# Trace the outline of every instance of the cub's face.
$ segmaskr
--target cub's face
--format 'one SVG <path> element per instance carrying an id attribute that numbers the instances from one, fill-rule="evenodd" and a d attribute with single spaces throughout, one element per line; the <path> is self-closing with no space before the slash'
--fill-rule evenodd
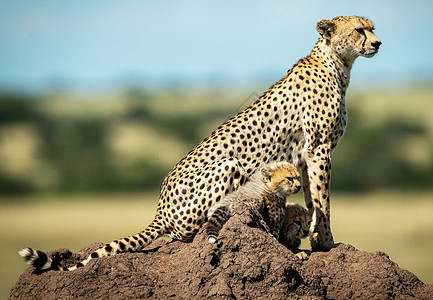
<path id="1" fill-rule="evenodd" d="M 299 192 L 301 186 L 299 173 L 295 166 L 289 163 L 285 162 L 281 162 L 276 164 L 265 167 L 262 170 L 263 181 L 270 190 L 278 196 L 283 198 L 287 197 L 292 194 Z"/>
<path id="2" fill-rule="evenodd" d="M 301 239 L 305 238 L 309 235 L 311 223 L 312 219 L 310 213 L 303 207 L 297 204 L 293 203 L 287 203 L 286 208 L 286 212 L 285 219 L 281 231 L 288 237 L 296 238 Z"/>
<path id="3" fill-rule="evenodd" d="M 295 237 L 301 239 L 305 238 L 309 235 L 310 231 L 311 219 L 308 213 L 296 217 L 293 223 L 290 227 L 290 230 L 293 232 Z"/>

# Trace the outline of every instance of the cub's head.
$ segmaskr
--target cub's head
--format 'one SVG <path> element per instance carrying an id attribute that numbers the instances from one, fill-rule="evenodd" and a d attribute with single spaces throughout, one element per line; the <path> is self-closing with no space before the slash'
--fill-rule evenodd
<path id="1" fill-rule="evenodd" d="M 310 214 L 307 209 L 298 204 L 292 203 L 286 203 L 286 212 L 281 231 L 286 237 L 290 238 L 294 238 L 301 239 L 305 238 L 309 235 L 311 223 L 312 219 Z"/>
<path id="2" fill-rule="evenodd" d="M 365 18 L 355 16 L 349 17 L 341 17 L 337 17 L 331 20 L 321 20 L 316 23 L 316 28 L 320 35 L 333 50 L 346 60 L 353 62 L 358 56 L 371 57 L 377 53 L 382 42 L 377 38 L 373 32 L 374 28 L 372 22 Z"/>
<path id="3" fill-rule="evenodd" d="M 278 196 L 284 198 L 292 194 L 298 193 L 301 187 L 299 172 L 296 167 L 291 164 L 287 162 L 281 162 L 277 163 L 272 163 L 266 166 L 261 169 L 262 180 L 269 190 L 274 193 Z"/>

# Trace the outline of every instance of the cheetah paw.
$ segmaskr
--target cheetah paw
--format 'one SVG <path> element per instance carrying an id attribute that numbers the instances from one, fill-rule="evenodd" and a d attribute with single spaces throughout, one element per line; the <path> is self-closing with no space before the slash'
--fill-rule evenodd
<path id="1" fill-rule="evenodd" d="M 303 260 L 307 259 L 308 255 L 308 254 L 303 251 L 302 251 L 300 252 L 299 252 L 295 254 L 299 259 Z"/>

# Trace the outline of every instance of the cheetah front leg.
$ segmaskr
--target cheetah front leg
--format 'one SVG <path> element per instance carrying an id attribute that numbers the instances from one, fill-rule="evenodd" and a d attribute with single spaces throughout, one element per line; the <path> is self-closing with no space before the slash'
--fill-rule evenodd
<path id="1" fill-rule="evenodd" d="M 306 205 L 312 214 L 314 219 L 311 221 L 314 225 L 311 229 L 311 235 L 310 235 L 312 250 L 314 251 L 329 250 L 335 246 L 330 226 L 330 195 L 329 190 L 331 163 L 330 154 L 330 146 L 327 144 L 322 144 L 313 149 L 307 148 L 304 152 L 304 158 L 305 162 L 302 173 L 303 177 L 304 193 Z M 319 213 L 313 214 L 314 208 L 318 209 Z"/>

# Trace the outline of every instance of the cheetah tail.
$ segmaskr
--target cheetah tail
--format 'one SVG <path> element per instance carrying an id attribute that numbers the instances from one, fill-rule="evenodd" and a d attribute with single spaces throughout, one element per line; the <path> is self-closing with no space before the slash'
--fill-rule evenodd
<path id="1" fill-rule="evenodd" d="M 134 235 L 110 242 L 102 247 L 93 252 L 84 260 L 69 268 L 61 267 L 43 252 L 38 250 L 34 250 L 30 248 L 26 248 L 18 252 L 27 263 L 40 270 L 47 270 L 49 269 L 67 271 L 71 271 L 84 266 L 90 261 L 95 258 L 116 255 L 114 254 L 125 252 L 134 252 L 139 251 L 163 234 L 164 230 L 161 224 L 158 220 L 154 220 L 146 229 L 141 232 Z"/>
<path id="2" fill-rule="evenodd" d="M 213 244 L 215 242 L 219 232 L 222 227 L 230 217 L 230 208 L 227 206 L 220 206 L 209 216 L 209 220 L 208 220 L 206 228 L 206 232 L 209 243 Z"/>
<path id="3" fill-rule="evenodd" d="M 20 256 L 24 259 L 26 263 L 33 266 L 37 269 L 42 270 L 55 269 L 59 269 L 59 266 L 45 253 L 39 250 L 35 250 L 31 248 L 27 247 L 19 251 L 18 252 Z"/>

